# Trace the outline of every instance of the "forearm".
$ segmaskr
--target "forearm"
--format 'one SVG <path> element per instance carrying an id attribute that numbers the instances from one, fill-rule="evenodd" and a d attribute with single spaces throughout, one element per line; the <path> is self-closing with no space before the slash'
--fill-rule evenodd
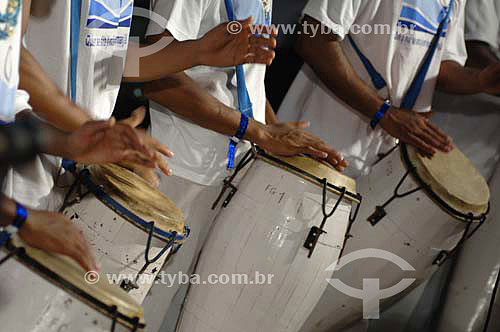
<path id="1" fill-rule="evenodd" d="M 437 86 L 439 90 L 449 93 L 460 94 L 473 94 L 483 92 L 483 89 L 479 78 L 480 70 L 475 68 L 468 67 L 464 67 L 453 61 L 445 61 L 441 63 Z"/>
<path id="2" fill-rule="evenodd" d="M 41 131 L 44 138 L 44 143 L 41 147 L 40 145 L 41 151 L 39 152 L 53 155 L 71 159 L 74 157 L 71 152 L 71 150 L 68 145 L 68 134 L 61 130 L 56 128 L 48 123 L 40 120 L 29 111 L 25 111 L 18 114 L 16 117 L 17 120 L 28 120 L 36 124 L 36 128 Z"/>
<path id="3" fill-rule="evenodd" d="M 86 112 L 75 104 L 67 97 L 63 93 L 47 76 L 36 60 L 26 48 L 22 47 L 21 51 L 20 72 L 20 89 L 26 90 L 30 95 L 30 103 L 37 114 L 58 128 L 65 131 L 72 131 L 78 128 L 91 119 Z"/>
<path id="4" fill-rule="evenodd" d="M 127 52 L 127 59 L 124 72 L 124 81 L 129 82 L 147 82 L 160 79 L 169 75 L 181 72 L 187 69 L 201 64 L 199 57 L 199 46 L 198 41 L 188 41 L 180 42 L 173 39 L 172 37 L 166 35 L 164 36 L 159 36 L 151 40 L 151 45 L 139 45 L 136 43 L 131 43 Z"/>
<path id="5" fill-rule="evenodd" d="M 383 102 L 382 98 L 378 96 L 376 91 L 364 82 L 358 75 L 350 63 L 341 47 L 339 38 L 332 34 L 328 35 L 322 34 L 318 34 L 313 37 L 306 34 L 301 34 L 296 45 L 296 51 L 312 68 L 316 74 L 326 86 L 330 90 L 337 96 L 350 106 L 370 118 L 375 114 Z M 319 22 L 307 16 L 306 21 L 310 24 L 319 25 Z"/>
<path id="6" fill-rule="evenodd" d="M 189 77 L 183 73 L 177 73 L 161 80 L 152 82 L 147 84 L 144 90 L 146 97 L 160 104 L 174 112 L 187 118 L 194 123 L 200 126 L 228 136 L 234 135 L 239 127 L 241 116 L 240 112 L 225 105 L 207 92 Z M 254 120 L 250 120 L 245 139 L 258 143 L 262 137 L 263 133 L 262 129 L 263 125 Z"/>
<path id="7" fill-rule="evenodd" d="M 472 67 L 480 69 L 483 69 L 490 65 L 492 65 L 500 62 L 500 59 L 495 53 L 488 43 L 478 41 L 467 41 L 466 43 L 468 56 L 467 65 L 468 67 Z"/>
<path id="8" fill-rule="evenodd" d="M 6 226 L 10 225 L 16 216 L 16 203 L 11 199 L 10 199 L 6 196 L 4 194 L 0 193 L 0 226 Z"/>
<path id="9" fill-rule="evenodd" d="M 270 125 L 275 124 L 277 124 L 279 121 L 274 111 L 272 106 L 267 98 L 266 99 L 266 124 Z"/>

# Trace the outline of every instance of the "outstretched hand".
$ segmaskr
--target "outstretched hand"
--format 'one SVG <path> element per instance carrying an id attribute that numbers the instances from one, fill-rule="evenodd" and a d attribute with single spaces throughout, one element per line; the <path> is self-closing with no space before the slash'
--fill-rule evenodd
<path id="1" fill-rule="evenodd" d="M 258 144 L 266 150 L 277 155 L 284 156 L 293 156 L 301 154 L 307 154 L 317 158 L 325 160 L 335 167 L 338 171 L 344 171 L 348 164 L 339 153 L 323 141 L 318 137 L 310 133 L 305 130 L 311 125 L 307 122 L 301 122 L 297 123 L 279 123 L 265 126 L 264 135 Z"/>
<path id="2" fill-rule="evenodd" d="M 236 21 L 221 24 L 207 33 L 200 41 L 200 51 L 202 64 L 214 67 L 229 67 L 247 63 L 257 63 L 270 65 L 274 59 L 275 55 L 274 49 L 276 46 L 277 29 L 273 27 L 253 25 L 253 18 L 251 17 L 244 21 Z"/>
<path id="3" fill-rule="evenodd" d="M 32 247 L 54 253 L 65 255 L 70 257 L 77 261 L 86 271 L 97 271 L 97 266 L 94 255 L 90 247 L 81 230 L 79 229 L 60 213 L 34 210 L 29 210 L 29 216 L 26 222 L 20 230 L 18 234 L 22 240 Z"/>
<path id="4" fill-rule="evenodd" d="M 168 176 L 171 172 L 163 156 L 171 157 L 173 154 L 170 150 L 142 130 L 134 128 L 143 121 L 145 109 L 139 107 L 130 118 L 117 122 L 112 118 L 106 121 L 89 121 L 76 131 L 69 135 L 67 140 L 68 152 L 72 159 L 84 164 L 93 164 L 127 162 L 133 163 L 148 168 L 158 168 Z"/>
<path id="5" fill-rule="evenodd" d="M 424 155 L 430 157 L 434 155 L 437 150 L 444 152 L 450 152 L 453 148 L 452 139 L 442 131 L 439 127 L 435 125 L 425 116 L 415 112 L 391 108 L 386 114 L 380 123 L 382 127 L 387 133 L 403 142 L 411 145 L 415 147 Z"/>

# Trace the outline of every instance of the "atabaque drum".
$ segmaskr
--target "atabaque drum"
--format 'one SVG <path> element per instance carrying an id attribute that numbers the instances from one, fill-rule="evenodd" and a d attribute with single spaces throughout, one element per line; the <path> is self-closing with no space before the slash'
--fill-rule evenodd
<path id="1" fill-rule="evenodd" d="M 68 257 L 49 253 L 28 246 L 15 235 L 3 250 L 0 269 L 4 272 L 1 275 L 0 318 L 2 331 L 37 332 L 96 332 L 119 331 L 142 331 L 145 326 L 143 308 L 123 290 L 119 286 L 111 284 L 104 278 L 99 279 L 86 273 L 77 263 Z M 38 285 L 46 296 L 39 297 L 37 288 L 33 285 Z M 23 280 L 31 280 L 30 284 L 23 284 Z"/>
<path id="2" fill-rule="evenodd" d="M 486 219 L 489 208 L 490 191 L 486 181 L 468 159 L 456 148 L 448 153 L 437 152 L 431 159 L 422 156 L 412 147 L 403 144 L 396 147 L 374 166 L 370 174 L 359 179 L 358 186 L 364 197 L 357 221 L 353 225 L 350 233 L 352 237 L 346 243 L 344 254 L 337 265 L 333 267 L 332 286 L 328 287 L 300 332 L 342 331 L 347 325 L 363 318 L 376 319 L 382 309 L 400 298 L 427 278 L 471 236 Z"/>
<path id="3" fill-rule="evenodd" d="M 493 298 L 496 294 L 498 299 L 498 276 L 500 272 L 500 255 L 497 254 L 500 242 L 500 205 L 492 204 L 490 214 L 485 224 L 464 246 L 454 263 L 453 275 L 449 279 L 439 319 L 439 324 L 437 324 L 436 332 L 467 332 L 500 331 L 500 303 Z M 491 197 L 500 197 L 500 164 L 498 164 L 490 183 Z"/>
<path id="4" fill-rule="evenodd" d="M 83 169 L 78 172 L 74 183 L 66 196 L 63 208 L 64 214 L 82 230 L 96 254 L 97 260 L 101 267 L 101 273 L 111 277 L 125 289 L 141 304 L 149 290 L 155 282 L 155 278 L 171 252 L 175 251 L 189 235 L 189 229 L 185 224 L 182 213 L 169 198 L 149 185 L 146 181 L 134 173 L 117 165 L 108 164 Z"/>
<path id="5" fill-rule="evenodd" d="M 237 187 L 226 181 L 226 187 L 230 190 L 202 252 L 195 272 L 199 279 L 199 283 L 192 283 L 181 317 L 179 332 L 273 332 L 296 331 L 310 314 L 326 287 L 329 273 L 326 269 L 341 253 L 350 222 L 351 202 L 361 200 L 356 193 L 355 181 L 341 174 L 328 165 L 308 157 L 279 158 L 260 151 L 256 153 L 250 152 L 241 162 L 237 170 L 248 167 L 247 172 Z"/>

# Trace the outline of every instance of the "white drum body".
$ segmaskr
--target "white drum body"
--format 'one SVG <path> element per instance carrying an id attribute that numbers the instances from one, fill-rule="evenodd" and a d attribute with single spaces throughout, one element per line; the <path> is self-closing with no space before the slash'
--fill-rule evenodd
<path id="1" fill-rule="evenodd" d="M 123 279 L 129 280 L 133 279 L 145 264 L 145 255 L 148 233 L 134 225 L 112 210 L 93 195 L 89 194 L 79 202 L 65 209 L 64 214 L 82 230 L 96 256 L 96 260 L 100 266 L 102 278 L 112 274 Z M 129 295 L 141 304 L 154 283 L 154 279 L 163 265 L 170 250 L 169 248 L 160 259 L 148 266 L 143 275 L 139 278 L 137 283 L 138 289 L 131 289 Z M 157 255 L 167 243 L 153 238 L 149 254 L 151 258 Z"/>
<path id="2" fill-rule="evenodd" d="M 85 301 L 65 290 L 63 286 L 51 282 L 37 274 L 29 268 L 14 259 L 12 257 L 0 267 L 0 318 L 2 331 L 23 332 L 106 332 L 110 331 L 112 324 L 112 319 L 97 309 L 98 305 L 91 301 Z M 131 331 L 131 328 L 117 323 L 114 331 Z M 0 257 L 5 257 L 5 253 L 1 252 Z"/>
<path id="3" fill-rule="evenodd" d="M 338 259 L 344 242 L 351 208 L 350 202 L 342 201 L 333 216 L 327 220 L 324 230 L 328 233 L 321 235 L 311 258 L 307 258 L 309 251 L 302 246 L 312 226 L 320 226 L 323 218 L 322 209 L 322 187 L 271 164 L 258 158 L 249 168 L 230 204 L 223 210 L 217 218 L 206 245 L 203 250 L 196 273 L 200 275 L 201 284 L 192 285 L 182 315 L 178 332 L 288 332 L 297 331 L 308 316 L 328 285 L 327 278 L 332 274 L 325 269 Z M 226 284 L 203 284 L 212 275 L 228 275 L 230 282 L 235 274 L 248 275 L 248 285 L 238 282 Z M 337 194 L 328 191 L 327 207 L 329 212 L 339 198 Z M 257 272 L 265 279 L 255 277 Z"/>
<path id="4" fill-rule="evenodd" d="M 442 250 L 452 250 L 458 243 L 466 227 L 466 223 L 454 219 L 434 203 L 423 190 L 419 191 L 403 198 L 396 199 L 385 208 L 387 215 L 373 227 L 366 219 L 375 211 L 375 207 L 384 204 L 393 194 L 395 189 L 407 171 L 401 159 L 401 152 L 397 149 L 374 166 L 370 174 L 357 180 L 359 192 L 363 194 L 363 201 L 357 218 L 350 232 L 351 238 L 346 241 L 343 257 L 363 249 L 380 249 L 399 256 L 411 265 L 416 271 L 407 271 L 390 261 L 378 258 L 365 258 L 350 262 L 334 273 L 332 277 L 356 289 L 363 289 L 363 279 L 379 279 L 380 290 L 387 289 L 399 283 L 405 278 L 415 278 L 415 282 L 405 291 L 381 301 L 381 306 L 389 301 L 398 299 L 431 275 L 435 268 L 433 262 Z M 302 332 L 340 332 L 346 325 L 363 318 L 363 300 L 347 295 L 333 287 L 329 286 L 300 330 Z M 409 174 L 398 192 L 405 193 L 420 186 Z"/>
<path id="5" fill-rule="evenodd" d="M 496 280 L 500 269 L 500 257 L 498 253 L 500 249 L 500 210 L 497 201 L 492 204 L 490 214 L 484 225 L 466 242 L 458 257 L 446 295 L 437 331 L 442 332 L 452 331 L 457 332 L 483 332 L 487 314 Z M 500 331 L 500 322 L 498 318 L 500 313 L 500 303 L 497 302 L 493 309 L 488 331 Z M 490 183 L 492 199 L 500 197 L 500 167 L 498 167 Z"/>

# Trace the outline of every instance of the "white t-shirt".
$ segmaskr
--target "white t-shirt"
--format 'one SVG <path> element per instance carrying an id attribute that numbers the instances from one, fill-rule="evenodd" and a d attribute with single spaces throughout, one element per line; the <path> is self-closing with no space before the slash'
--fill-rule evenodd
<path id="1" fill-rule="evenodd" d="M 91 117 L 95 119 L 106 119 L 111 116 L 119 90 L 123 72 L 133 9 L 133 0 L 82 0 L 80 26 L 80 36 L 78 50 L 76 84 L 76 102 L 90 112 Z M 56 0 L 51 3 L 52 8 L 48 17 L 34 18 L 30 21 L 27 44 L 29 48 L 44 69 L 67 95 L 71 97 L 71 50 L 70 46 L 71 18 L 71 1 L 61 0 Z"/>
<path id="2" fill-rule="evenodd" d="M 472 161 L 486 179 L 490 179 L 500 159 L 500 133 L 498 129 L 500 125 L 500 98 L 485 94 L 465 95 L 451 95 L 443 93 L 437 93 L 434 98 L 433 106 L 434 114 L 433 121 L 454 138 L 455 143 Z M 500 0 L 484 0 L 478 1 L 470 0 L 466 2 L 465 17 L 465 39 L 481 41 L 488 43 L 500 57 Z"/>
<path id="3" fill-rule="evenodd" d="M 174 174 L 200 184 L 209 185 L 220 182 L 226 175 L 227 157 L 229 142 L 229 137 L 201 127 L 153 102 L 151 108 L 152 134 L 172 149 L 176 156 L 168 161 Z M 148 29 L 147 35 L 160 34 L 167 30 L 179 41 L 196 39 L 200 38 L 216 26 L 228 20 L 225 4 L 224 0 L 167 0 L 156 2 L 154 11 L 166 19 L 166 27 L 151 23 Z M 235 68 L 215 68 L 203 66 L 199 66 L 184 72 L 202 87 L 224 104 L 236 109 L 238 105 Z M 262 65 L 244 65 L 247 87 L 253 107 L 254 118 L 258 121 L 265 122 L 265 111 L 266 97 L 264 83 L 266 67 Z M 239 21 L 253 15 L 255 23 L 263 23 L 271 16 L 271 1 L 266 1 L 267 7 L 262 0 L 233 0 L 235 15 Z M 238 150 L 240 156 L 246 148 L 240 143 Z"/>
<path id="4" fill-rule="evenodd" d="M 372 83 L 368 73 L 346 37 L 349 30 L 356 44 L 386 81 L 388 86 L 379 92 L 382 98 L 390 97 L 393 105 L 399 106 L 422 62 L 441 19 L 444 8 L 449 5 L 449 0 L 339 0 L 335 1 L 321 0 L 310 0 L 303 13 L 314 18 L 343 39 L 341 44 L 344 51 L 358 75 L 372 87 Z M 379 152 L 394 144 L 394 140 L 387 135 L 379 128 L 372 130 L 369 125 L 370 120 L 347 105 L 325 87 L 309 66 L 305 64 L 292 85 L 278 113 L 279 118 L 284 121 L 310 121 L 312 131 L 341 152 L 350 164 L 347 174 L 356 177 L 368 173 Z M 440 46 L 435 55 L 420 95 L 413 110 L 419 112 L 430 111 L 431 104 L 441 61 L 448 60 L 455 61 L 463 65 L 467 59 L 463 34 L 463 22 L 464 0 L 456 0 L 446 38 L 441 38 Z M 390 27 L 390 33 L 385 32 L 384 25 Z M 363 34 L 359 31 L 370 32 Z"/>
<path id="5" fill-rule="evenodd" d="M 0 15 L 4 17 L 7 22 L 0 23 L 0 121 L 6 122 L 10 122 L 14 121 L 16 112 L 23 106 L 17 105 L 16 97 L 19 80 L 19 65 L 22 27 L 21 23 L 22 19 L 22 0 L 13 1 L 5 0 L 0 0 Z M 21 91 L 19 97 L 21 97 Z"/>
<path id="6" fill-rule="evenodd" d="M 77 85 L 77 103 L 89 111 L 93 119 L 107 119 L 112 114 L 120 86 L 128 40 L 133 4 L 133 0 L 82 0 L 80 27 L 80 41 L 78 50 Z M 66 95 L 71 96 L 71 58 L 70 53 L 71 11 L 71 1 L 57 0 L 46 3 L 51 6 L 47 17 L 31 18 L 27 35 L 28 47 L 44 70 Z M 18 201 L 32 208 L 54 208 L 53 202 L 59 201 L 61 197 L 53 191 L 54 179 L 60 164 L 60 158 L 41 154 L 31 163 L 21 168 L 11 169 L 6 177 L 4 188 L 6 193 Z"/>
<path id="7" fill-rule="evenodd" d="M 480 1 L 467 1 L 465 19 L 465 40 L 475 40 L 487 43 L 500 55 L 500 0 L 482 0 Z"/>

